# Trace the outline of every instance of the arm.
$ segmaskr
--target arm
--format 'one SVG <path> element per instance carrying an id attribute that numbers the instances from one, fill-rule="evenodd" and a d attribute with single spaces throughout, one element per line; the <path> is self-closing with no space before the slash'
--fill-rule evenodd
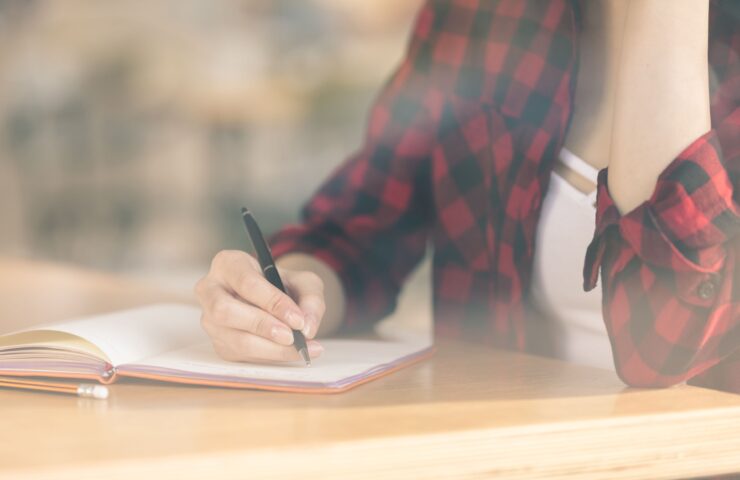
<path id="1" fill-rule="evenodd" d="M 277 349 L 278 338 L 270 336 L 274 327 L 284 331 L 277 322 L 309 330 L 308 339 L 317 331 L 310 319 L 322 317 L 325 295 L 345 296 L 345 307 L 329 311 L 328 327 L 340 324 L 352 326 L 376 320 L 393 310 L 402 282 L 423 256 L 432 227 L 439 221 L 442 247 L 454 251 L 462 267 L 479 266 L 489 260 L 475 251 L 492 239 L 466 222 L 476 215 L 481 219 L 489 207 L 479 196 L 497 169 L 506 169 L 512 160 L 514 145 L 533 143 L 522 155 L 540 155 L 542 150 L 555 147 L 567 124 L 572 83 L 568 74 L 575 60 L 572 38 L 575 19 L 568 0 L 470 2 L 463 0 L 427 0 L 417 17 L 407 55 L 372 107 L 365 145 L 330 177 L 302 211 L 302 223 L 285 227 L 272 240 L 272 248 L 291 296 L 280 296 L 265 286 L 251 258 L 242 252 L 219 253 L 208 276 L 198 284 L 199 297 L 204 307 L 204 323 L 220 353 L 230 358 L 288 359 L 295 353 L 285 343 Z M 543 59 L 521 46 L 552 37 L 554 44 L 546 51 L 552 68 L 545 73 Z M 547 23 L 538 28 L 526 17 L 530 15 L 546 15 Z M 451 234 L 462 235 L 473 248 L 459 248 Z M 448 232 L 450 225 L 459 225 L 462 211 L 464 231 Z M 524 169 L 523 175 L 534 175 L 533 169 Z M 477 195 L 459 195 L 469 189 Z"/>
<path id="2" fill-rule="evenodd" d="M 489 201 L 509 188 L 516 171 L 510 167 L 516 154 L 518 165 L 531 165 L 522 159 L 556 147 L 567 122 L 571 95 L 570 68 L 575 60 L 572 39 L 575 19 L 568 0 L 471 2 L 460 0 L 434 0 L 426 2 L 418 17 L 407 56 L 384 89 L 371 112 L 365 146 L 330 178 L 305 207 L 301 224 L 284 228 L 272 242 L 275 255 L 299 252 L 313 256 L 336 272 L 346 295 L 345 326 L 379 319 L 394 308 L 397 294 L 405 278 L 425 253 L 428 235 L 435 224 L 435 246 L 466 274 L 494 267 L 486 249 L 493 240 L 492 231 L 478 225 L 489 213 Z M 516 180 L 534 186 L 535 169 L 522 168 L 516 172 Z M 522 196 L 522 204 L 537 193 L 531 187 Z M 551 46 L 534 54 L 529 45 Z M 527 17 L 548 19 L 541 26 Z"/>
<path id="3" fill-rule="evenodd" d="M 634 158 L 616 156 L 614 165 L 600 175 L 596 235 L 588 250 L 584 274 L 586 289 L 594 288 L 600 266 L 604 297 L 604 318 L 611 338 L 617 371 L 626 383 L 636 386 L 667 386 L 692 379 L 700 381 L 719 371 L 737 377 L 740 364 L 740 213 L 738 206 L 738 171 L 740 167 L 740 106 L 738 102 L 738 30 L 732 18 L 713 23 L 713 40 L 709 53 L 716 71 L 721 73 L 718 86 L 713 93 L 713 128 L 685 148 L 692 137 L 679 138 L 671 133 L 674 127 L 685 136 L 702 125 L 685 120 L 695 114 L 702 119 L 701 99 L 685 103 L 688 113 L 682 111 L 683 101 L 674 98 L 674 106 L 653 105 L 651 99 L 643 98 L 647 105 L 659 109 L 639 111 L 635 105 L 629 106 L 644 134 L 635 131 L 635 147 L 624 137 L 612 151 L 633 152 Z M 650 147 L 653 130 L 664 144 Z M 680 152 L 673 159 L 668 146 L 671 142 Z M 666 119 L 661 112 L 664 108 L 676 117 Z M 726 381 L 714 385 L 726 388 L 736 388 Z M 621 168 L 620 177 L 612 181 L 612 173 Z M 655 92 L 659 98 L 674 87 L 666 86 L 663 93 Z M 630 168 L 635 187 L 628 186 Z M 622 119 L 623 130 L 628 132 L 627 119 Z M 660 81 L 671 83 L 673 77 L 667 76 Z"/>
<path id="4" fill-rule="evenodd" d="M 429 31 L 432 9 L 427 3 L 417 18 L 405 58 L 383 89 L 371 110 L 364 146 L 338 168 L 304 207 L 300 224 L 286 226 L 271 239 L 272 249 L 280 265 L 295 269 L 306 269 L 316 272 L 324 280 L 328 309 L 320 331 L 330 332 L 341 326 L 351 326 L 380 318 L 391 310 L 404 279 L 422 257 L 426 248 L 431 200 L 427 194 L 429 156 L 433 141 L 433 122 L 426 105 L 430 75 L 420 65 L 431 41 Z"/>
<path id="5" fill-rule="evenodd" d="M 651 0 L 631 0 L 627 10 L 619 66 L 609 161 L 609 190 L 621 213 L 628 212 L 649 198 L 655 187 L 659 175 L 688 144 L 711 128 L 710 115 L 707 48 L 708 36 L 708 0 L 683 0 L 672 2 L 669 9 L 665 3 Z"/>
<path id="6" fill-rule="evenodd" d="M 334 174 L 304 210 L 304 224 L 286 227 L 272 239 L 273 252 L 289 295 L 282 294 L 264 279 L 255 259 L 243 252 L 223 250 L 214 257 L 209 273 L 196 284 L 196 292 L 203 309 L 202 325 L 220 356 L 229 360 L 268 361 L 275 362 L 297 360 L 290 328 L 303 330 L 306 338 L 311 339 L 319 332 L 338 328 L 346 308 L 355 321 L 364 311 L 376 318 L 389 309 L 402 278 L 422 255 L 426 241 L 426 218 L 420 210 L 423 174 L 418 167 L 426 160 L 430 139 L 426 131 L 427 115 L 423 102 L 425 75 L 415 67 L 416 55 L 426 40 L 430 11 L 426 7 L 419 16 L 408 55 L 374 106 L 366 146 Z M 309 353 L 313 358 L 321 353 L 322 347 L 316 340 L 308 340 Z M 327 297 L 330 301 L 326 324 L 321 326 Z M 345 302 L 344 290 L 351 301 Z"/>

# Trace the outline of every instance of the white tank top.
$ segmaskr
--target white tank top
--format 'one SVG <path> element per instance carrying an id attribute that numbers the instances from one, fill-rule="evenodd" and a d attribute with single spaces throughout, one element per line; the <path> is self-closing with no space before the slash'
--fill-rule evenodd
<path id="1" fill-rule="evenodd" d="M 583 268 L 586 249 L 593 236 L 595 223 L 595 191 L 586 195 L 553 171 L 548 191 L 544 200 L 536 240 L 531 295 L 546 321 L 554 323 L 547 329 L 554 333 L 556 357 L 570 362 L 614 370 L 611 347 L 602 316 L 601 291 L 598 287 L 588 293 L 583 290 Z M 564 148 L 560 154 L 560 159 L 567 167 L 596 184 L 597 170 Z"/>

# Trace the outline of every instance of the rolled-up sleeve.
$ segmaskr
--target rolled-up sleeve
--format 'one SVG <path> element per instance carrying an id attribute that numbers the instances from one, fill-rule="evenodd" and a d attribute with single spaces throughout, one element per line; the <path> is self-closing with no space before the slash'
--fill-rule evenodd
<path id="1" fill-rule="evenodd" d="M 733 181 L 725 162 L 737 163 L 737 158 L 724 158 L 717 132 L 712 130 L 693 142 L 663 171 L 651 198 L 627 214 L 621 215 L 608 191 L 608 170 L 603 170 L 599 177 L 596 226 L 594 238 L 587 251 L 584 273 L 584 289 L 589 290 L 595 288 L 600 270 L 603 290 L 603 314 L 611 341 L 617 372 L 627 384 L 635 386 L 669 386 L 706 374 L 715 367 L 729 373 L 728 366 L 732 363 L 735 376 L 740 376 L 740 289 L 740 215 Z"/>

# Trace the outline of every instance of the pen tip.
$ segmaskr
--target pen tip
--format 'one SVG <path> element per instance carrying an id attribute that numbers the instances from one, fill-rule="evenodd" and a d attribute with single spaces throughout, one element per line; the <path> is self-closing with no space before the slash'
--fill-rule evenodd
<path id="1" fill-rule="evenodd" d="M 299 352 L 307 367 L 311 367 L 311 360 L 308 354 L 308 352 L 306 348 L 302 348 Z"/>

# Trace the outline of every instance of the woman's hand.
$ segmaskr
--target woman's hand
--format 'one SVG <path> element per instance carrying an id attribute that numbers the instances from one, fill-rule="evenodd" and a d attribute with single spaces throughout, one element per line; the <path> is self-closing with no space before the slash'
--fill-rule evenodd
<path id="1" fill-rule="evenodd" d="M 227 360 L 236 361 L 278 362 L 297 361 L 300 357 L 293 345 L 292 329 L 301 330 L 307 339 L 314 339 L 325 311 L 324 286 L 320 277 L 311 272 L 280 269 L 280 275 L 290 296 L 277 289 L 265 279 L 257 261 L 245 252 L 237 251 L 221 251 L 213 259 L 209 273 L 196 284 L 195 291 L 203 310 L 201 325 L 211 338 L 217 354 Z M 310 356 L 315 359 L 323 352 L 323 348 L 316 340 L 309 340 L 307 344 Z"/>

